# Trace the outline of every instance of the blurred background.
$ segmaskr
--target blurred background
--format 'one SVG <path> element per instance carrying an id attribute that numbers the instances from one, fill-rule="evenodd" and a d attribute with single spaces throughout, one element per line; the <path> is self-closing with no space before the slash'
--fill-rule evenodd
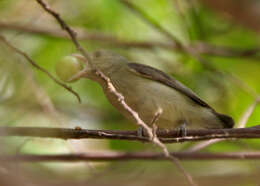
<path id="1" fill-rule="evenodd" d="M 260 90 L 260 54 L 260 1 L 256 0 L 132 0 L 128 1 L 136 8 L 127 6 L 119 0 L 84 0 L 65 1 L 51 0 L 46 2 L 73 28 L 77 31 L 79 40 L 87 51 L 92 52 L 98 49 L 107 49 L 112 50 L 126 57 L 132 61 L 149 65 L 162 70 L 173 76 L 193 90 L 204 100 L 220 112 L 231 115 L 235 120 L 238 127 L 247 127 L 258 125 L 260 120 L 260 109 L 255 101 L 255 97 Z M 27 61 L 0 41 L 0 122 L 2 126 L 62 127 L 73 128 L 77 126 L 88 129 L 106 129 L 135 130 L 136 126 L 121 116 L 108 102 L 98 84 L 86 79 L 81 80 L 70 85 L 79 93 L 83 101 L 80 105 L 74 96 L 63 88 L 55 83 L 42 72 L 32 67 Z M 78 163 L 0 163 L 0 185 L 51 185 L 123 185 L 187 185 L 186 181 L 178 169 L 170 162 L 150 161 L 124 161 L 126 162 Z M 18 0 L 0 0 L 0 34 L 16 47 L 25 52 L 39 65 L 55 75 L 55 64 L 63 57 L 77 52 L 72 42 L 67 38 L 67 34 L 60 28 L 55 19 L 45 12 L 35 1 Z M 129 152 L 138 151 L 160 151 L 152 145 L 129 141 L 103 140 L 88 139 L 84 140 L 66 140 L 25 137 L 1 137 L 1 152 L 12 154 L 48 154 L 117 151 Z M 217 160 L 201 161 L 182 161 L 183 166 L 194 178 L 199 185 L 241 185 L 246 186 L 259 185 L 260 161 L 256 160 L 230 161 Z M 210 145 L 200 150 L 202 152 L 224 152 L 255 151 L 260 148 L 260 140 L 240 140 L 238 141 L 225 141 Z M 172 151 L 181 151 L 190 150 L 200 142 L 184 143 L 166 145 Z M 156 27 L 157 23 L 182 45 L 186 46 L 196 52 L 189 52 L 178 48 L 164 32 Z M 254 106 L 247 123 L 243 118 L 243 114 L 250 106 Z"/>

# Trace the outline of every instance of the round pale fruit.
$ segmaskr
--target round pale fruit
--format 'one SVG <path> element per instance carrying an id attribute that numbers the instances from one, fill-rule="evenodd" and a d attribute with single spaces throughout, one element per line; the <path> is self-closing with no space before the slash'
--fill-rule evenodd
<path id="1" fill-rule="evenodd" d="M 58 63 L 57 61 L 56 68 L 56 73 L 57 75 L 62 81 L 69 82 L 69 81 L 72 77 L 83 69 L 83 65 L 76 57 L 72 56 L 64 56 Z"/>

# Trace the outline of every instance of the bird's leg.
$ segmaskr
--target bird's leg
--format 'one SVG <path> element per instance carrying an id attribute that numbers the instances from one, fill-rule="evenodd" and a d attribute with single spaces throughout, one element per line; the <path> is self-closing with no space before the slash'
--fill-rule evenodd
<path id="1" fill-rule="evenodd" d="M 137 130 L 137 136 L 141 138 L 142 137 L 144 137 L 144 128 L 141 126 L 139 126 Z"/>
<path id="2" fill-rule="evenodd" d="M 160 108 L 158 108 L 158 109 L 155 113 L 151 121 L 149 126 L 152 126 L 153 133 L 153 137 L 157 136 L 156 135 L 156 134 L 158 127 L 156 124 L 156 122 L 159 118 L 162 113 L 162 109 Z M 141 126 L 139 126 L 137 130 L 137 133 L 138 137 L 145 137 L 144 135 L 145 133 L 144 128 Z"/>
<path id="3" fill-rule="evenodd" d="M 145 134 L 144 128 L 141 126 L 139 126 L 137 130 L 137 133 L 138 137 L 145 137 L 144 133 Z M 154 123 L 153 122 L 152 127 L 153 137 L 157 136 L 156 135 L 157 129 L 158 131 L 158 126 Z"/>
<path id="4" fill-rule="evenodd" d="M 177 129 L 177 136 L 182 137 L 186 137 L 187 135 L 187 131 L 186 127 L 187 127 L 186 121 L 184 121 Z"/>

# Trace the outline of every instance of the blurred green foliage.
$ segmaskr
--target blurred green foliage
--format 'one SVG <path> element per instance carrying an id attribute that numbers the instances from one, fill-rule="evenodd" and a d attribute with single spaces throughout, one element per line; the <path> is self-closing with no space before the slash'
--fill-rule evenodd
<path id="1" fill-rule="evenodd" d="M 79 93 L 83 101 L 80 106 L 74 96 L 48 78 L 45 74 L 34 68 L 24 59 L 0 43 L 0 115 L 1 125 L 16 126 L 48 126 L 71 127 L 79 126 L 83 128 L 100 129 L 136 129 L 136 126 L 125 119 L 112 107 L 105 97 L 100 87 L 96 83 L 84 79 L 70 85 Z M 146 49 L 126 47 L 117 47 L 102 41 L 86 40 L 80 43 L 90 52 L 102 48 L 113 50 L 127 57 L 132 61 L 148 64 L 169 73 L 192 89 L 217 110 L 230 114 L 237 122 L 245 110 L 254 100 L 251 96 L 225 76 L 208 70 L 195 59 L 185 53 L 173 50 L 167 50 L 157 47 L 150 49 Z M 146 0 L 140 1 L 134 0 L 133 2 L 183 43 L 187 44 L 194 43 L 198 40 L 221 46 L 232 47 L 239 49 L 250 49 L 259 46 L 259 34 L 228 21 L 197 2 L 196 8 L 181 3 L 185 17 L 180 16 L 173 1 L 163 0 Z M 128 41 L 151 41 L 170 42 L 162 34 L 148 25 L 130 10 L 121 4 L 119 0 L 57 1 L 48 1 L 52 7 L 60 13 L 70 26 L 84 29 L 91 33 L 100 33 L 109 34 Z M 19 31 L 14 29 L 10 30 L 0 28 L 1 34 L 5 35 L 11 43 L 25 52 L 41 66 L 47 69 L 50 73 L 55 74 L 55 64 L 63 57 L 76 52 L 75 48 L 70 40 L 41 34 L 36 34 Z M 56 140 L 43 140 L 28 138 L 6 138 L 4 151 L 14 153 L 18 150 L 23 153 L 50 153 L 105 150 L 116 150 L 127 151 L 148 150 L 155 149 L 152 145 L 123 141 L 105 141 L 85 140 L 77 146 L 73 143 Z M 0 22 L 23 25 L 29 28 L 33 26 L 59 29 L 57 22 L 47 14 L 33 1 L 19 0 L 21 1 L 0 0 Z M 260 92 L 260 60 L 259 56 L 251 57 L 218 57 L 210 55 L 202 55 L 212 66 L 220 71 L 235 74 L 241 81 L 255 91 Z M 223 168 L 225 174 L 247 170 L 252 171 L 258 168 L 250 163 L 235 162 L 237 164 L 227 163 L 207 162 L 203 164 L 196 162 L 189 164 L 185 162 L 185 168 L 198 175 L 203 175 L 210 169 L 213 174 L 223 174 Z M 203 150 L 214 152 L 238 151 L 246 148 L 258 149 L 260 145 L 259 140 L 245 140 L 236 143 L 224 142 L 215 144 Z M 125 163 L 127 171 L 132 171 L 138 166 L 147 167 L 156 173 L 164 168 L 173 170 L 173 166 L 166 163 Z M 246 126 L 258 125 L 260 120 L 260 107 L 257 106 L 250 118 Z M 180 150 L 188 148 L 195 143 L 168 145 L 171 150 Z M 49 171 L 61 171 L 64 167 L 60 163 L 54 166 L 44 167 Z M 81 164 L 76 166 L 78 172 L 90 169 Z M 41 171 L 43 164 L 35 164 L 32 169 Z M 110 163 L 105 163 L 96 167 L 102 170 Z M 112 163 L 116 170 L 120 170 L 120 163 Z M 76 167 L 69 167 L 67 174 L 72 174 Z M 73 178 L 80 177 L 78 173 Z M 139 167 L 136 172 L 141 171 Z"/>

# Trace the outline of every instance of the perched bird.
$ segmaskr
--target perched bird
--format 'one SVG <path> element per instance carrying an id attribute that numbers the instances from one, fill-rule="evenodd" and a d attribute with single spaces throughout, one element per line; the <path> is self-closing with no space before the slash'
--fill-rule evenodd
<path id="1" fill-rule="evenodd" d="M 121 93 L 124 97 L 126 102 L 134 111 L 138 112 L 139 116 L 146 124 L 150 125 L 156 112 L 160 109 L 163 111 L 156 122 L 157 128 L 166 129 L 202 129 L 233 128 L 234 122 L 232 118 L 228 116 L 217 112 L 205 102 L 198 97 L 193 91 L 186 87 L 174 78 L 169 76 L 163 72 L 152 67 L 146 65 L 130 62 L 125 58 L 117 54 L 110 51 L 101 50 L 93 53 L 92 56 L 92 62 L 96 69 L 100 71 L 111 80 L 117 91 Z M 127 112 L 113 95 L 108 90 L 106 84 L 95 75 L 93 70 L 86 67 L 84 74 L 80 77 L 85 77 L 97 82 L 101 85 L 106 96 L 112 105 L 117 108 L 120 113 L 130 120 L 134 121 L 132 115 Z M 75 55 L 79 60 L 83 60 L 79 55 Z"/>

